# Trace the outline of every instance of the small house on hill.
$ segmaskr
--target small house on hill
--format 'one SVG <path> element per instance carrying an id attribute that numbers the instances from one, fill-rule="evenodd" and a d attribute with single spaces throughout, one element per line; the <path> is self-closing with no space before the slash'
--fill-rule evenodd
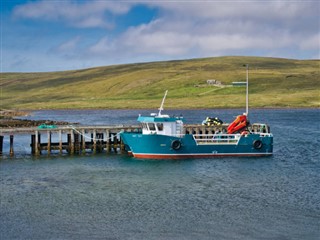
<path id="1" fill-rule="evenodd" d="M 218 81 L 214 79 L 208 79 L 207 82 L 208 85 L 221 85 L 221 81 Z"/>

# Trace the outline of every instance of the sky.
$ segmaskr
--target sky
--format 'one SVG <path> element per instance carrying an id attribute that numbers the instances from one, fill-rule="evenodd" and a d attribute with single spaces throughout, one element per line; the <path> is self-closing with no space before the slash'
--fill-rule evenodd
<path id="1" fill-rule="evenodd" d="M 320 59 L 320 0 L 224 0 L 148 0 L 144 1 L 82 0 L 1 0 L 1 37 L 1 58 L 0 67 L 1 72 L 40 72 L 69 70 L 128 63 L 187 59 L 207 57 L 232 56 L 251 56 L 274 57 L 297 59 Z"/>

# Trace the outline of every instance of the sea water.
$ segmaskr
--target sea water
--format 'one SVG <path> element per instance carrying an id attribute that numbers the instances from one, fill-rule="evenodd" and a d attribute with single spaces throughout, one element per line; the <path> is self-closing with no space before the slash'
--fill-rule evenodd
<path id="1" fill-rule="evenodd" d="M 263 110 L 255 109 L 250 111 L 249 117 L 252 122 L 268 123 L 274 136 L 274 155 L 270 157 L 250 158 L 244 157 L 186 160 L 138 160 L 122 154 L 104 153 L 94 155 L 74 156 L 54 154 L 50 156 L 32 157 L 30 153 L 30 135 L 21 141 L 20 146 L 15 145 L 15 157 L 2 156 L 0 163 L 0 239 L 185 239 L 319 239 L 320 233 L 320 113 L 318 109 L 277 109 Z M 114 124 L 135 124 L 137 114 L 150 114 L 149 110 L 79 110 L 75 111 L 36 111 L 28 118 L 36 120 L 40 119 L 61 120 L 91 125 Z M 200 123 L 207 117 L 218 117 L 230 123 L 237 114 L 242 114 L 241 109 L 233 110 L 178 110 L 164 111 L 169 114 L 184 115 L 186 123 Z M 4 148 L 9 148 L 6 140 Z"/>

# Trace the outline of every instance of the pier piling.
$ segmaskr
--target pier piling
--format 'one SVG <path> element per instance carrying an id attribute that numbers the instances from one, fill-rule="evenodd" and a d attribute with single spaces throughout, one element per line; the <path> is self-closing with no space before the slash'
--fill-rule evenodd
<path id="1" fill-rule="evenodd" d="M 14 143 L 14 135 L 10 135 L 10 156 L 14 156 L 13 141 Z"/>
<path id="2" fill-rule="evenodd" d="M 110 135 L 110 131 L 108 130 L 106 130 L 106 152 L 109 153 L 111 152 Z"/>
<path id="3" fill-rule="evenodd" d="M 97 147 L 96 132 L 95 128 L 93 131 L 92 137 L 93 141 L 93 153 L 96 153 Z"/>
<path id="4" fill-rule="evenodd" d="M 47 143 L 47 154 L 50 155 L 51 153 L 51 132 L 49 131 L 47 131 L 47 138 L 48 136 Z"/>
<path id="5" fill-rule="evenodd" d="M 59 153 L 62 154 L 62 130 L 59 130 Z"/>
<path id="6" fill-rule="evenodd" d="M 35 145 L 34 150 L 35 148 L 34 153 L 36 156 L 37 156 L 41 154 L 40 146 L 41 142 L 41 136 L 38 131 L 35 131 L 35 142 L 34 147 Z"/>
<path id="7" fill-rule="evenodd" d="M 86 142 L 85 135 L 85 131 L 83 128 L 81 132 L 82 133 L 81 136 L 81 150 L 83 154 L 86 152 Z"/>
<path id="8" fill-rule="evenodd" d="M 76 154 L 80 153 L 80 146 L 79 135 L 78 133 L 74 133 L 74 150 Z"/>
<path id="9" fill-rule="evenodd" d="M 74 134 L 73 130 L 70 130 L 70 154 L 74 154 L 75 152 L 75 141 Z"/>
<path id="10" fill-rule="evenodd" d="M 2 155 L 3 149 L 3 142 L 4 136 L 1 135 L 0 138 L 0 157 Z"/>

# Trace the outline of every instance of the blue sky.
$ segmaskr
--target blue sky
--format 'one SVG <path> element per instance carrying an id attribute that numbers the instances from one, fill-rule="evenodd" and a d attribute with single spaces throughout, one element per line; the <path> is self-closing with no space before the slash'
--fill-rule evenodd
<path id="1" fill-rule="evenodd" d="M 87 68 L 91 67 L 127 63 L 223 56 L 234 55 L 277 57 L 299 59 L 320 59 L 320 1 L 260 0 L 207 1 L 151 0 L 146 1 L 68 0 L 1 0 L 1 72 L 22 72 L 55 71 Z"/>

